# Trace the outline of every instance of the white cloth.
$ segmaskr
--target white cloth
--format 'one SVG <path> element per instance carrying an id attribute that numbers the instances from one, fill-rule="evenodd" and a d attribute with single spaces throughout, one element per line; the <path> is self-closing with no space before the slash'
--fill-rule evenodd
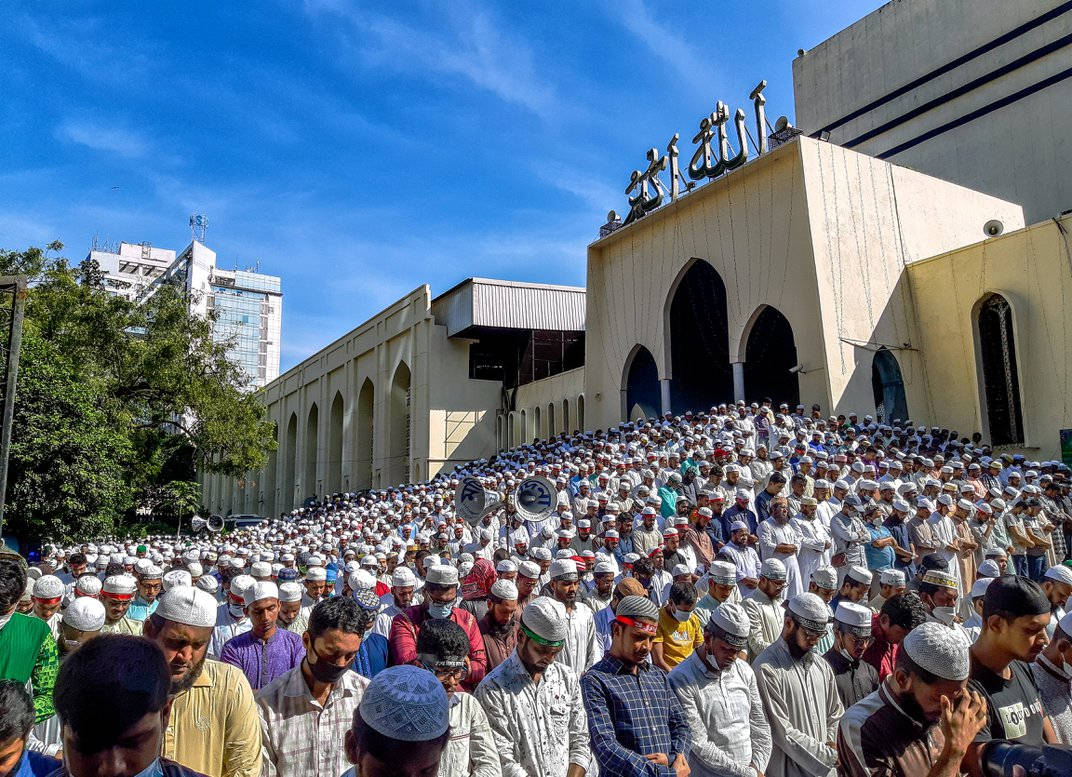
<path id="1" fill-rule="evenodd" d="M 450 736 L 441 758 L 438 777 L 501 777 L 500 763 L 496 745 L 486 713 L 476 699 L 468 693 L 458 692 L 451 695 L 449 716 Z"/>
<path id="2" fill-rule="evenodd" d="M 798 554 L 799 568 L 803 587 L 806 591 L 813 572 L 817 569 L 824 567 L 829 567 L 833 553 L 833 543 L 829 529 L 818 516 L 818 510 L 815 517 L 809 520 L 800 513 L 790 521 L 801 536 L 801 545 Z"/>
<path id="3" fill-rule="evenodd" d="M 252 623 L 248 617 L 244 617 L 240 620 L 231 622 L 214 627 L 210 641 L 208 652 L 210 658 L 218 660 L 223 646 L 228 641 L 234 637 L 252 630 Z"/>
<path id="4" fill-rule="evenodd" d="M 591 756 L 586 714 L 583 706 L 578 678 L 570 668 L 556 661 L 547 668 L 537 685 L 520 662 L 516 650 L 501 664 L 490 672 L 478 686 L 474 694 L 487 714 L 498 749 L 503 777 L 563 777 L 572 763 L 589 770 Z"/>
<path id="5" fill-rule="evenodd" d="M 771 644 L 779 638 L 783 629 L 786 610 L 782 605 L 782 601 L 773 601 L 757 587 L 743 600 L 743 606 L 749 618 L 751 626 L 747 644 L 749 659 L 753 660 Z"/>
<path id="6" fill-rule="evenodd" d="M 806 590 L 806 586 L 802 585 L 801 574 L 797 554 L 801 550 L 803 535 L 790 520 L 781 525 L 772 517 L 761 522 L 758 528 L 759 545 L 762 559 L 774 558 L 780 560 L 786 568 L 786 599 L 790 598 Z M 775 552 L 775 548 L 783 543 L 796 546 L 797 552 L 789 554 Z"/>
<path id="7" fill-rule="evenodd" d="M 694 652 L 670 672 L 668 679 L 680 703 L 692 735 L 692 746 L 687 758 L 692 774 L 698 777 L 754 777 L 753 767 L 762 773 L 766 770 L 772 747 L 771 734 L 753 670 L 745 661 L 737 659 L 717 674 L 700 659 L 698 652 Z"/>
<path id="8" fill-rule="evenodd" d="M 603 649 L 595 631 L 594 615 L 591 608 L 578 602 L 571 611 L 567 611 L 567 634 L 564 646 L 555 661 L 568 665 L 579 676 L 603 657 Z"/>

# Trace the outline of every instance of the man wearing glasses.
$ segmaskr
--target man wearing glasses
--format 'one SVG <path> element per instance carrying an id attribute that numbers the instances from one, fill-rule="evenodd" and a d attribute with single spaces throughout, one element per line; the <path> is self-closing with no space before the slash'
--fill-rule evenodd
<path id="1" fill-rule="evenodd" d="M 823 655 L 833 670 L 836 688 L 843 705 L 847 709 L 877 689 L 879 683 L 878 672 L 870 663 L 860 660 L 872 641 L 872 613 L 869 608 L 857 603 L 841 601 L 834 614 L 834 645 Z"/>

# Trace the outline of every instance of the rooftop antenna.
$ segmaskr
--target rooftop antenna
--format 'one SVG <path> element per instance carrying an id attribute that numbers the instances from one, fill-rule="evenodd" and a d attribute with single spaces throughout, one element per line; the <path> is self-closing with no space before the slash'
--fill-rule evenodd
<path id="1" fill-rule="evenodd" d="M 204 244 L 208 222 L 207 217 L 203 214 L 194 214 L 189 217 L 189 225 L 191 229 L 193 239 Z"/>

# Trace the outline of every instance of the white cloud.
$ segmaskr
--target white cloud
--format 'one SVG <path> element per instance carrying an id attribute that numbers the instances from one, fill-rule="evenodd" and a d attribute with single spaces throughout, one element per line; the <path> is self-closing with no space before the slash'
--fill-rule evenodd
<path id="1" fill-rule="evenodd" d="M 677 74 L 685 88 L 694 90 L 711 81 L 715 71 L 714 56 L 704 56 L 688 42 L 684 36 L 654 16 L 642 0 L 615 0 L 607 6 L 607 14 L 643 43 L 653 55 L 667 63 Z M 682 29 L 689 28 L 683 24 Z"/>
<path id="2" fill-rule="evenodd" d="M 84 146 L 96 151 L 113 154 L 129 159 L 140 159 L 148 156 L 152 149 L 152 145 L 146 137 L 136 131 L 93 121 L 71 119 L 56 128 L 56 137 L 60 140 Z"/>

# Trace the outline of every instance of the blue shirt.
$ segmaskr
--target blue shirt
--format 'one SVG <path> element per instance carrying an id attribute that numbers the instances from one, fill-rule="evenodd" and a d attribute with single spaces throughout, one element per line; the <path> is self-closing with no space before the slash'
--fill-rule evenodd
<path id="1" fill-rule="evenodd" d="M 388 661 L 388 640 L 380 634 L 370 633 L 364 639 L 352 665 L 353 670 L 359 674 L 369 679 L 373 678 L 376 674 L 386 668 Z"/>
<path id="2" fill-rule="evenodd" d="M 58 760 L 33 751 L 24 750 L 23 754 L 12 772 L 10 773 L 11 777 L 44 777 L 52 774 L 62 766 L 62 762 Z"/>
<path id="3" fill-rule="evenodd" d="M 893 547 L 887 547 L 879 549 L 868 543 L 865 547 L 865 557 L 868 568 L 873 571 L 889 569 L 893 567 L 895 556 Z M 892 537 L 891 531 L 884 526 L 871 525 L 867 527 L 873 542 L 880 539 Z"/>
<path id="4" fill-rule="evenodd" d="M 133 600 L 129 606 L 126 617 L 136 621 L 144 621 L 157 610 L 159 599 L 155 599 L 151 604 L 146 603 L 139 595 Z"/>
<path id="5" fill-rule="evenodd" d="M 675 693 L 671 690 L 666 673 L 660 668 L 640 665 L 634 675 L 618 658 L 607 655 L 588 670 L 581 678 L 581 689 L 588 722 L 592 750 L 602 773 L 622 777 L 638 776 L 653 777 L 677 776 L 674 768 L 656 764 L 644 758 L 646 754 L 665 753 L 671 765 L 679 754 L 687 757 L 691 744 L 689 728 Z"/>

